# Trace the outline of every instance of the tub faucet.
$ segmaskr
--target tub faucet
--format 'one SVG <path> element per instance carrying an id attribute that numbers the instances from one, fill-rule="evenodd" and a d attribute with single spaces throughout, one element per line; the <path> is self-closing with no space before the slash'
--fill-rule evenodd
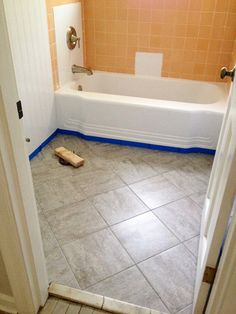
<path id="1" fill-rule="evenodd" d="M 73 66 L 72 64 L 72 73 L 86 73 L 88 75 L 93 75 L 93 71 L 89 68 L 83 67 L 84 66 L 79 66 L 74 64 Z"/>

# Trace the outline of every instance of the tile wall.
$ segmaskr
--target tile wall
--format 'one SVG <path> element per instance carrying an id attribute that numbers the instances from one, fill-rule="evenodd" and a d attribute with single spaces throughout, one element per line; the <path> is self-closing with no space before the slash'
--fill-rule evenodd
<path id="1" fill-rule="evenodd" d="M 219 80 L 219 70 L 221 66 L 230 64 L 234 41 L 236 37 L 236 0 L 98 0 L 85 0 L 85 23 L 87 58 L 87 65 L 99 70 L 134 73 L 134 60 L 136 51 L 162 52 L 164 55 L 163 76 L 212 81 Z"/>
<path id="2" fill-rule="evenodd" d="M 164 56 L 164 60 L 162 76 L 211 81 L 219 81 L 219 69 L 223 66 L 230 66 L 235 55 L 234 42 L 236 35 L 236 0 L 230 0 L 81 0 L 84 7 L 84 20 L 86 55 L 86 64 L 94 69 L 108 71 L 130 73 L 134 73 L 135 51 L 152 52 L 161 52 Z M 55 40 L 52 7 L 56 5 L 80 1 L 78 0 L 46 0 L 47 4 L 50 41 L 54 82 L 55 88 L 58 88 L 57 61 L 55 47 Z"/>

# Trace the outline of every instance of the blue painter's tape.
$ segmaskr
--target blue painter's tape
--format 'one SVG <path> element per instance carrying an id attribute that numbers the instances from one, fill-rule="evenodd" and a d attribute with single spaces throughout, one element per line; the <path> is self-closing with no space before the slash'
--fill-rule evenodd
<path id="1" fill-rule="evenodd" d="M 61 129 L 57 129 L 36 149 L 29 155 L 29 160 L 32 160 L 43 148 L 59 134 L 64 134 L 69 135 L 76 136 L 88 141 L 93 141 L 105 143 L 115 144 L 124 146 L 128 146 L 144 148 L 153 150 L 157 150 L 173 152 L 185 154 L 194 153 L 201 153 L 205 154 L 214 155 L 216 150 L 195 147 L 189 148 L 182 148 L 166 146 L 153 144 L 143 143 L 131 141 L 122 140 L 106 138 L 94 136 L 86 135 L 80 132 Z"/>
<path id="2" fill-rule="evenodd" d="M 32 160 L 45 146 L 57 136 L 58 132 L 58 130 L 55 130 L 44 142 L 29 155 L 29 160 Z"/>
<path id="3" fill-rule="evenodd" d="M 106 143 L 115 144 L 126 146 L 140 147 L 155 150 L 159 150 L 173 152 L 186 154 L 193 153 L 201 153 L 205 154 L 214 155 L 215 154 L 215 150 L 211 149 L 201 148 L 196 147 L 188 148 L 182 148 L 166 146 L 159 145 L 153 144 L 143 143 L 131 141 L 122 140 L 106 138 L 87 135 L 85 135 L 82 133 L 77 131 L 73 131 L 61 129 L 56 129 L 57 134 L 64 134 L 76 136 L 89 141 L 93 141 Z"/>

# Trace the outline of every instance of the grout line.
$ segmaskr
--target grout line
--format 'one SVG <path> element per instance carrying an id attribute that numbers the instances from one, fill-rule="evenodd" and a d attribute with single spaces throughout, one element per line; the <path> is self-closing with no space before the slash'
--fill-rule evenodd
<path id="1" fill-rule="evenodd" d="M 67 264 L 75 279 L 79 286 L 80 287 L 79 283 L 75 275 L 75 274 L 72 269 L 69 262 L 68 261 L 65 255 L 57 238 L 51 227 L 51 226 L 48 221 L 46 217 L 44 216 L 46 215 L 43 215 L 45 219 L 46 220 L 50 230 L 54 237 L 58 245 L 58 247 L 55 247 L 59 249 L 63 257 L 64 257 Z M 45 263 L 47 258 L 45 255 Z M 41 229 L 40 230 L 41 232 Z M 41 233 L 42 235 L 42 232 Z"/>
<path id="2" fill-rule="evenodd" d="M 103 279 L 102 279 L 97 282 L 85 287 L 84 290 L 88 291 L 89 292 L 91 291 L 87 290 L 97 285 L 98 284 L 102 283 L 102 282 L 115 276 L 120 274 L 121 273 L 130 269 L 136 266 L 135 264 L 132 265 L 127 267 L 123 269 L 118 272 L 108 276 Z"/>
<path id="3" fill-rule="evenodd" d="M 125 251 L 126 251 L 128 255 L 134 263 L 134 266 L 136 266 L 144 277 L 150 286 L 156 293 L 160 299 L 166 307 L 168 310 L 169 312 L 169 309 L 158 293 L 154 288 L 146 277 L 140 269 L 138 265 L 139 262 L 136 263 L 136 262 L 125 247 L 124 246 L 117 236 L 116 235 L 110 227 L 111 231 L 116 238 L 119 242 Z M 150 257 L 146 259 L 147 260 L 148 259 L 155 256 L 155 255 L 154 255 Z M 162 253 L 164 252 L 162 252 L 158 254 L 155 254 L 158 255 Z M 176 246 L 178 245 L 176 245 L 172 247 L 170 248 L 172 248 Z M 142 261 L 143 263 L 145 260 Z M 170 249 L 169 247 L 168 249 Z"/>
<path id="4" fill-rule="evenodd" d="M 108 279 L 133 267 L 137 267 L 149 285 L 160 299 L 169 311 L 168 307 L 162 299 L 149 281 L 139 267 L 139 263 L 140 264 L 177 246 L 183 244 L 186 249 L 194 256 L 192 252 L 191 252 L 184 243 L 198 236 L 196 235 L 189 239 L 182 241 L 177 237 L 173 231 L 169 229 L 167 225 L 153 212 L 156 209 L 169 204 L 185 198 L 189 197 L 193 194 L 185 195 L 180 198 L 162 205 L 151 210 L 144 202 L 130 187 L 130 185 L 138 183 L 156 176 L 163 176 L 163 173 L 157 173 L 153 176 L 141 179 L 132 183 L 128 184 L 121 178 L 119 174 L 115 172 L 113 167 L 109 171 L 116 175 L 123 182 L 124 186 L 90 196 L 87 196 L 82 188 L 81 188 L 86 198 L 71 204 L 65 205 L 55 209 L 65 208 L 69 206 L 74 206 L 79 203 L 83 201 L 88 201 L 89 203 L 99 215 L 107 225 L 105 227 L 88 234 L 64 245 L 60 245 L 60 244 L 52 228 L 45 215 L 45 212 L 50 212 L 50 209 L 46 211 L 42 209 L 41 212 L 47 223 L 58 245 L 58 247 L 66 261 L 66 262 L 76 281 L 79 285 L 79 283 L 65 255 L 62 247 L 90 235 L 94 234 L 103 230 L 109 230 L 119 243 L 126 252 L 130 259 L 134 264 L 130 266 L 95 283 L 85 288 L 86 290 Z M 155 216 L 180 242 L 174 245 L 163 251 L 153 255 L 141 261 L 136 263 L 128 251 L 113 231 L 112 227 L 116 225 L 142 215 L 151 211 Z M 148 210 L 134 216 L 121 221 L 114 224 L 109 224 L 96 207 L 92 201 L 93 198 L 99 195 L 127 187 L 130 191 L 144 206 Z M 97 153 L 88 147 L 88 152 L 92 152 L 90 153 L 95 154 Z M 150 165 L 144 161 L 150 167 L 156 172 L 156 170 Z M 94 164 L 97 169 L 104 169 L 98 167 Z M 166 178 L 164 178 L 172 184 L 175 185 Z M 178 186 L 175 187 L 182 191 Z M 128 154 L 125 158 L 129 158 Z M 197 205 L 200 207 L 197 203 L 192 200 Z M 91 170 L 86 171 L 93 171 L 93 169 L 89 169 Z M 168 170 L 164 173 L 170 172 Z M 76 177 L 74 174 L 71 176 Z M 177 169 L 172 169 L 172 171 Z"/>
<path id="5" fill-rule="evenodd" d="M 182 312 L 182 311 L 187 309 L 189 307 L 193 305 L 193 303 L 188 304 L 186 307 L 185 307 L 182 309 L 178 310 L 178 311 L 173 313 L 173 314 L 177 314 Z"/>
<path id="6" fill-rule="evenodd" d="M 167 309 L 170 314 L 171 312 L 169 308 L 162 298 L 159 294 L 155 289 L 149 280 L 140 268 L 139 265 L 136 265 L 138 269 L 143 276 L 144 278 L 150 286 L 156 293 L 158 297 L 159 297 L 161 301 Z"/>

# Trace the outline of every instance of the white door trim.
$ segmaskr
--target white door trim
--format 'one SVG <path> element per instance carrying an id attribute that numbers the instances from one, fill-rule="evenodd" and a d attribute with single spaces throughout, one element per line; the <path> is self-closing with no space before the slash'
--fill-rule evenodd
<path id="1" fill-rule="evenodd" d="M 225 241 L 224 248 L 220 261 L 210 296 L 207 306 L 206 310 L 206 314 L 219 314 L 224 313 L 231 314 L 235 313 L 236 303 L 235 297 L 236 285 L 236 273 L 235 269 L 236 263 L 236 208 L 231 221 L 228 233 Z M 233 180 L 236 187 L 236 175 Z M 228 304 L 228 300 L 230 300 L 230 307 Z"/>
<path id="2" fill-rule="evenodd" d="M 218 272 L 218 265 L 223 243 L 227 230 L 231 212 L 236 193 L 236 105 L 236 80 L 231 86 L 227 111 L 225 116 L 217 149 L 217 154 L 214 163 L 210 181 L 208 188 L 207 196 L 204 207 L 200 237 L 199 254 L 196 279 L 194 302 L 194 314 L 203 314 L 207 305 L 207 313 L 217 314 L 214 312 L 208 312 L 208 300 L 214 296 L 210 295 L 212 286 L 216 289 L 214 278 L 214 272 Z M 212 271 L 212 278 L 210 281 L 204 276 L 206 271 Z M 223 261 L 220 259 L 220 265 L 222 265 Z M 217 284 L 221 286 L 222 282 Z"/>
<path id="3" fill-rule="evenodd" d="M 0 244 L 1 252 L 9 280 L 18 313 L 37 313 L 39 307 L 45 303 L 47 296 L 48 281 L 40 231 L 36 204 L 34 194 L 31 172 L 24 141 L 22 122 L 18 118 L 16 110 L 16 104 L 18 97 L 9 41 L 3 1 L 0 0 L 0 27 L 1 31 L 0 42 L 0 135 L 0 215 Z"/>

